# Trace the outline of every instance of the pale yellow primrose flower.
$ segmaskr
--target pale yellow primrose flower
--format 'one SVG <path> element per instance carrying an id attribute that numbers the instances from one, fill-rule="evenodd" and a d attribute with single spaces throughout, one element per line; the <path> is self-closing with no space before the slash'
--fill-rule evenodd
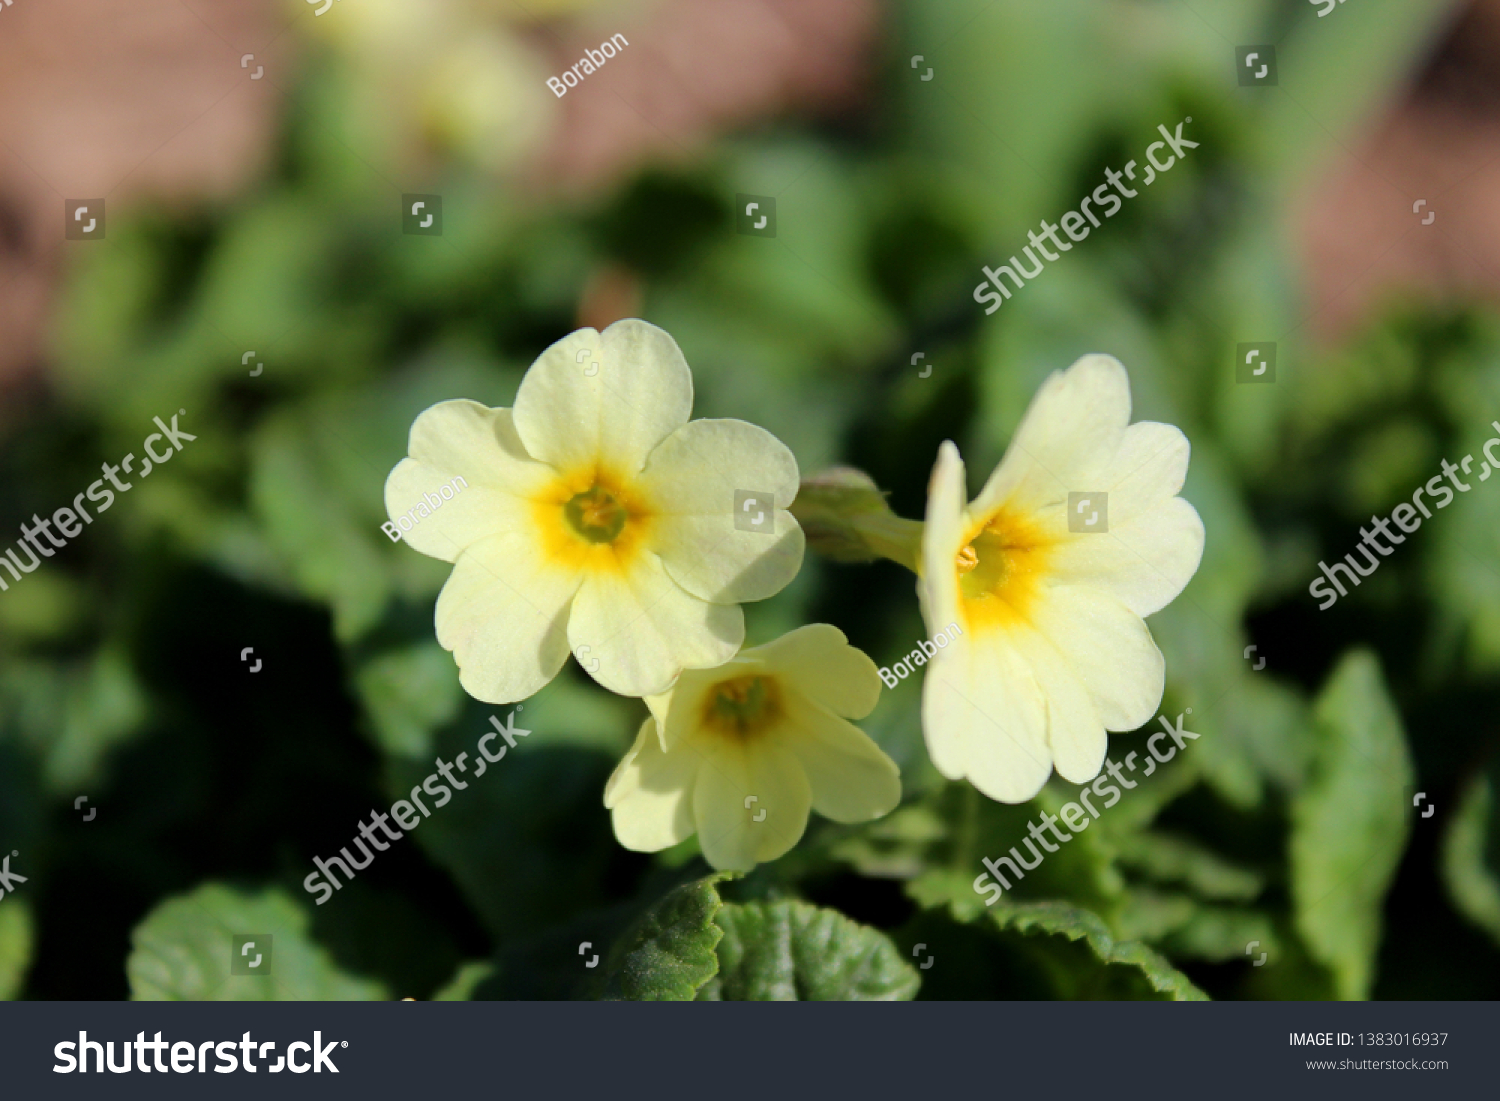
<path id="1" fill-rule="evenodd" d="M 435 606 L 437 640 L 456 655 L 462 687 L 477 699 L 502 704 L 525 699 L 552 680 L 572 650 L 599 684 L 622 695 L 641 696 L 665 691 L 683 669 L 717 667 L 733 657 L 744 641 L 742 602 L 770 598 L 795 576 L 803 559 L 804 533 L 786 510 L 798 490 L 798 468 L 792 453 L 766 430 L 738 420 L 689 420 L 693 394 L 690 368 L 670 334 L 641 320 L 623 320 L 602 332 L 582 328 L 551 346 L 529 367 L 511 409 L 492 409 L 471 401 L 445 401 L 423 412 L 410 429 L 409 457 L 396 466 L 385 485 L 386 508 L 393 519 L 418 510 L 403 537 L 415 550 L 455 564 Z M 737 489 L 775 495 L 774 533 L 737 529 L 734 520 Z"/>
<path id="2" fill-rule="evenodd" d="M 704 857 L 717 869 L 744 870 L 786 854 L 804 834 L 810 809 L 843 824 L 882 817 L 898 804 L 901 791 L 899 769 L 864 732 L 847 720 L 868 716 L 878 699 L 882 684 L 873 661 L 829 624 L 803 626 L 764 646 L 748 649 L 720 668 L 685 672 L 671 692 L 646 699 L 652 713 L 643 723 L 634 744 L 608 782 L 604 796 L 618 841 L 628 849 L 650 853 L 675 845 L 697 832 Z"/>
<path id="3" fill-rule="evenodd" d="M 1037 393 L 1002 461 L 980 494 L 966 508 L 964 466 L 952 442 L 942 444 L 929 489 L 918 590 L 926 623 L 933 633 L 956 621 L 965 633 L 931 657 L 924 685 L 923 722 L 928 750 L 937 769 L 950 779 L 968 778 L 983 794 L 1010 804 L 1033 798 L 1053 769 L 1073 784 L 1091 781 L 1105 761 L 1108 731 L 1132 731 L 1154 716 L 1164 688 L 1164 660 L 1143 620 L 1175 598 L 1198 568 L 1204 544 L 1204 526 L 1192 505 L 1177 496 L 1186 475 L 1190 444 L 1178 428 L 1155 422 L 1129 423 L 1131 404 L 1127 371 L 1112 357 L 1091 354 L 1049 377 Z M 1107 531 L 1068 530 L 1069 493 L 1107 494 Z"/>

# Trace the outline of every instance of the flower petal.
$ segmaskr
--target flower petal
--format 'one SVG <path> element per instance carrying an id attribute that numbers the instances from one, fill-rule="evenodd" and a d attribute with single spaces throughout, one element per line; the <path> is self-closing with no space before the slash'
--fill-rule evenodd
<path id="1" fill-rule="evenodd" d="M 633 746 L 617 767 L 605 789 L 604 804 L 611 810 L 614 832 L 621 845 L 634 851 L 655 852 L 675 845 L 692 835 L 695 829 L 691 798 L 701 759 L 693 752 L 663 753 L 655 731 L 655 720 L 649 717 L 643 721 Z"/>
<path id="2" fill-rule="evenodd" d="M 696 420 L 677 429 L 652 452 L 639 481 L 654 510 L 655 535 L 652 543 L 672 577 L 687 591 L 716 604 L 763 600 L 783 589 L 799 571 L 804 553 L 804 534 L 788 510 L 800 487 L 797 462 L 788 448 L 763 428 L 736 420 Z M 772 531 L 746 530 L 736 525 L 736 493 L 742 491 L 772 495 Z"/>
<path id="3" fill-rule="evenodd" d="M 641 471 L 651 450 L 689 419 L 693 393 L 691 373 L 679 347 L 668 333 L 643 321 L 632 319 L 618 321 L 601 333 L 586 327 L 561 339 L 543 352 L 528 370 L 518 390 L 514 410 L 516 430 L 529 454 L 564 471 L 605 467 L 621 477 Z"/>
<path id="4" fill-rule="evenodd" d="M 409 456 L 393 469 L 385 485 L 386 511 L 394 524 L 409 516 L 411 527 L 402 531 L 405 542 L 419 552 L 451 562 L 465 548 L 490 535 L 519 528 L 529 521 L 527 498 L 541 488 L 553 474 L 548 467 L 529 458 L 516 435 L 509 409 L 492 409 L 470 400 L 444 401 L 425 410 L 411 426 Z"/>
<path id="5" fill-rule="evenodd" d="M 875 662 L 862 651 L 850 645 L 842 631 L 830 624 L 809 624 L 793 630 L 770 643 L 743 652 L 742 657 L 760 658 L 770 672 L 797 692 L 836 715 L 851 719 L 864 718 L 873 710 L 879 698 L 882 684 Z"/>
<path id="6" fill-rule="evenodd" d="M 960 605 L 956 558 L 964 543 L 968 518 L 964 503 L 967 496 L 964 465 L 952 441 L 944 441 L 940 447 L 938 458 L 930 477 L 922 543 L 921 572 L 917 587 L 923 616 L 931 638 L 950 623 L 964 619 Z"/>
<path id="7" fill-rule="evenodd" d="M 1029 668 L 1002 632 L 992 632 L 982 635 L 962 635 L 930 660 L 923 688 L 923 729 L 933 764 L 949 779 L 968 778 L 980 792 L 1002 802 L 1020 803 L 1033 797 L 1052 772 L 1052 759 L 1046 733 L 1046 703 Z"/>
<path id="8" fill-rule="evenodd" d="M 518 532 L 491 536 L 463 551 L 437 601 L 435 619 L 438 642 L 453 653 L 460 668 L 460 683 L 471 696 L 489 703 L 509 703 L 527 699 L 555 676 L 568 657 L 567 630 L 569 607 L 580 584 L 580 576 L 548 567 L 529 536 Z"/>
<path id="9" fill-rule="evenodd" d="M 567 627 L 568 640 L 581 663 L 601 685 L 619 694 L 640 697 L 664 692 L 684 669 L 716 667 L 732 659 L 744 640 L 744 617 L 738 604 L 710 604 L 686 592 L 670 578 L 655 555 L 641 553 L 615 571 L 591 571 L 578 590 Z"/>
<path id="10" fill-rule="evenodd" d="M 1105 729 L 1120 731 L 1134 730 L 1151 719 L 1160 703 L 1164 687 L 1164 659 L 1144 621 L 1121 601 L 1105 592 L 1077 587 L 1052 588 L 1034 608 L 1032 620 L 1038 631 L 1066 658 L 1088 690 Z"/>
<path id="11" fill-rule="evenodd" d="M 492 535 L 518 530 L 529 522 L 529 503 L 519 497 L 472 482 L 466 489 L 458 479 L 468 479 L 408 458 L 401 461 L 391 472 L 385 486 L 385 503 L 388 516 L 401 532 L 402 539 L 415 551 L 452 563 L 464 549 Z M 548 469 L 540 464 L 532 464 L 544 471 Z"/>
<path id="12" fill-rule="evenodd" d="M 811 788 L 812 808 L 827 818 L 842 823 L 864 822 L 888 814 L 901 800 L 901 784 L 898 766 L 860 729 L 814 701 L 797 694 L 788 694 L 786 725 L 775 735 L 800 761 Z"/>
<path id="13" fill-rule="evenodd" d="M 491 408 L 470 400 L 457 399 L 437 403 L 421 413 L 414 422 L 409 433 L 408 455 L 416 461 L 454 475 L 462 475 L 475 484 L 513 493 L 526 492 L 537 472 L 530 469 L 538 463 L 526 450 L 515 430 L 512 409 Z"/>
<path id="14" fill-rule="evenodd" d="M 723 739 L 698 738 L 693 743 L 705 749 L 693 796 L 693 810 L 704 857 L 717 869 L 747 871 L 756 864 L 774 860 L 791 849 L 804 833 L 811 805 L 809 782 L 797 757 L 774 740 L 761 739 L 749 744 Z"/>
<path id="15" fill-rule="evenodd" d="M 1183 498 L 1171 497 L 1129 523 L 1117 526 L 1111 516 L 1109 532 L 1095 535 L 1080 535 L 1060 542 L 1053 547 L 1051 563 L 1058 585 L 1094 588 L 1112 594 L 1140 618 L 1152 614 L 1176 598 L 1191 579 L 1200 564 L 1204 546 L 1204 526 L 1194 507 Z"/>
<path id="16" fill-rule="evenodd" d="M 1025 662 L 1045 701 L 1048 745 L 1058 774 L 1070 782 L 1086 783 L 1097 775 L 1104 762 L 1108 748 L 1108 738 L 1090 689 L 1072 660 L 1045 636 L 1028 625 L 1020 623 L 1012 632 L 1013 643 Z"/>
<path id="17" fill-rule="evenodd" d="M 1084 491 L 1102 490 L 1108 492 L 1109 526 L 1124 525 L 1153 510 L 1179 493 L 1185 480 L 1191 451 L 1189 441 L 1179 428 L 1163 423 L 1143 421 L 1130 425 L 1122 435 L 1118 449 L 1107 461 L 1108 469 L 1099 471 L 1092 479 L 1095 484 L 1072 487 Z"/>
<path id="18" fill-rule="evenodd" d="M 981 517 L 1004 503 L 1028 512 L 1037 512 L 1061 498 L 1064 503 L 1068 493 L 1101 490 L 1107 487 L 1088 483 L 1105 472 L 1104 467 L 1117 452 L 1129 420 L 1131 405 L 1128 377 L 1123 366 L 1111 356 L 1087 355 L 1064 371 L 1054 372 L 1038 390 L 1004 456 L 970 509 Z"/>

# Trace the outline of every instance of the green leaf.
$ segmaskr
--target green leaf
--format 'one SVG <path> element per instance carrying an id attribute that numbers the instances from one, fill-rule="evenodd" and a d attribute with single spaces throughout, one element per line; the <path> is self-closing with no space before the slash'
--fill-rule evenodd
<path id="1" fill-rule="evenodd" d="M 1137 887 L 1126 896 L 1114 924 L 1123 938 L 1156 941 L 1187 926 L 1193 919 L 1197 910 L 1194 900 L 1185 895 L 1172 892 L 1160 892 L 1144 887 Z"/>
<path id="2" fill-rule="evenodd" d="M 916 841 L 917 833 L 897 846 L 892 855 L 925 869 L 908 882 L 908 895 L 927 907 L 950 903 L 965 912 L 964 920 L 973 920 L 983 909 L 983 895 L 972 886 L 977 876 L 987 873 L 983 859 L 1007 857 L 1014 847 L 1024 864 L 1030 823 L 1044 812 L 1055 816 L 1077 793 L 1077 789 L 1055 778 L 1029 804 L 1007 805 L 983 797 L 968 783 L 949 783 L 913 805 L 931 811 L 921 824 L 929 828 L 934 818 L 944 826 L 942 835 L 931 841 Z M 1007 894 L 1022 898 L 1049 899 L 1065 896 L 1101 912 L 1109 912 L 1118 901 L 1123 881 L 1113 863 L 1113 846 L 1100 827 L 1082 830 L 1007 888 Z"/>
<path id="3" fill-rule="evenodd" d="M 424 759 L 431 751 L 433 730 L 455 719 L 464 700 L 453 657 L 436 642 L 429 641 L 378 655 L 359 668 L 354 684 L 369 715 L 378 745 L 388 754 Z"/>
<path id="4" fill-rule="evenodd" d="M 1116 941 L 1097 914 L 1060 901 L 1032 902 L 1010 902 L 1002 897 L 990 910 L 990 918 L 1002 930 L 1011 930 L 1028 935 L 1061 936 L 1072 942 L 1084 942 L 1098 961 L 1108 966 L 1119 966 L 1135 969 L 1155 992 L 1170 995 L 1172 1000 L 1207 1000 L 1207 996 L 1156 952 L 1138 941 Z M 1064 992 L 1065 997 L 1089 996 L 1090 979 L 1087 984 Z"/>
<path id="5" fill-rule="evenodd" d="M 507 945 L 610 902 L 610 869 L 621 854 L 600 795 L 625 742 L 640 704 L 581 686 L 575 673 L 564 673 L 518 709 L 500 709 L 465 697 L 456 719 L 436 731 L 427 758 L 394 757 L 387 766 L 387 792 L 399 800 L 435 772 L 435 755 L 449 761 L 467 752 L 466 789 L 452 791 L 452 800 L 425 819 L 413 835 L 425 851 L 451 875 L 498 943 Z M 513 720 L 516 728 L 531 730 L 511 748 L 497 737 L 487 746 L 492 754 L 505 749 L 505 756 L 477 775 L 480 739 Z"/>
<path id="6" fill-rule="evenodd" d="M 1280 950 L 1270 918 L 1265 914 L 1233 907 L 1205 905 L 1190 896 L 1171 892 L 1159 893 L 1148 888 L 1138 887 L 1129 892 L 1115 925 L 1123 938 L 1148 941 L 1176 958 L 1202 959 L 1217 962 L 1247 959 L 1246 948 L 1256 941 L 1255 949 L 1264 949 L 1271 957 L 1279 957 Z"/>
<path id="7" fill-rule="evenodd" d="M 1033 946 L 1042 971 L 1049 977 L 1045 988 L 1059 998 L 1144 997 L 1165 993 L 1177 1000 L 1203 999 L 1207 997 L 1157 953 L 1139 941 L 1117 940 L 1099 914 L 1068 901 L 1053 899 L 1012 901 L 1009 891 L 990 904 L 971 887 L 972 870 L 954 869 L 945 871 L 934 869 L 908 884 L 908 895 L 926 908 L 946 907 L 956 921 L 971 924 L 987 916 L 998 929 L 1025 934 L 1053 934 L 1081 944 L 1041 944 Z M 1185 908 L 1164 925 L 1167 929 L 1188 918 Z M 1123 901 L 1114 905 L 1127 918 L 1135 918 Z"/>
<path id="8" fill-rule="evenodd" d="M 797 900 L 783 900 L 726 905 L 716 918 L 725 935 L 718 947 L 720 975 L 700 997 L 706 1000 L 911 1000 L 920 985 L 920 976 L 882 932 L 855 922 L 840 913 Z"/>
<path id="9" fill-rule="evenodd" d="M 299 594 L 327 605 L 333 614 L 336 634 L 343 643 L 357 639 L 379 622 L 393 596 L 424 602 L 439 590 L 451 566 L 391 541 L 380 525 L 387 521 L 382 490 L 389 472 L 405 455 L 410 424 L 422 410 L 437 401 L 458 396 L 499 404 L 513 390 L 510 377 L 490 364 L 446 356 L 442 362 L 424 365 L 379 386 L 352 393 L 328 393 L 276 411 L 256 428 L 250 443 L 250 498 L 253 511 Z"/>
<path id="10" fill-rule="evenodd" d="M 925 869 L 926 855 L 933 844 L 948 836 L 948 827 L 928 804 L 912 804 L 898 809 L 886 817 L 854 830 L 832 842 L 828 850 L 835 859 L 846 861 L 862 875 L 875 878 L 912 879 Z"/>
<path id="11" fill-rule="evenodd" d="M 1500 942 L 1500 876 L 1486 860 L 1486 853 L 1500 851 L 1500 821 L 1495 814 L 1495 786 L 1490 776 L 1479 776 L 1464 790 L 1460 804 L 1444 840 L 1442 856 L 1442 870 L 1451 897 L 1458 910 Z"/>
<path id="12" fill-rule="evenodd" d="M 1224 860 L 1213 852 L 1186 838 L 1164 833 L 1143 832 L 1121 839 L 1119 859 L 1122 865 L 1138 870 L 1156 882 L 1182 884 L 1203 898 L 1247 901 L 1257 896 L 1262 888 L 1261 878 Z"/>
<path id="13" fill-rule="evenodd" d="M 493 976 L 496 968 L 491 960 L 468 961 L 460 966 L 452 979 L 432 995 L 432 1001 L 467 1001 L 472 999 L 475 989 L 483 982 Z"/>
<path id="14" fill-rule="evenodd" d="M 41 758 L 45 781 L 52 792 L 72 792 L 96 777 L 108 750 L 135 735 L 147 713 L 147 701 L 124 653 L 114 646 L 106 646 L 84 661 L 64 665 L 38 661 L 17 661 L 0 673 L 0 710 L 13 706 L 19 730 Z"/>
<path id="15" fill-rule="evenodd" d="M 389 995 L 381 984 L 342 973 L 326 952 L 307 937 L 308 914 L 279 889 L 247 894 L 217 883 L 206 883 L 187 895 L 171 898 L 157 906 L 132 933 L 132 949 L 126 967 L 133 1000 L 315 1001 L 324 1000 L 359 1001 L 388 999 Z M 262 975 L 230 973 L 237 935 L 270 935 L 268 974 Z"/>
<path id="16" fill-rule="evenodd" d="M 1492 674 L 1500 665 L 1500 552 L 1500 494 L 1492 487 L 1478 484 L 1477 475 L 1485 469 L 1482 446 L 1497 434 L 1487 422 L 1481 432 L 1467 432 L 1454 447 L 1454 461 L 1463 462 L 1462 454 L 1472 454 L 1480 464 L 1466 481 L 1473 491 L 1457 500 L 1439 530 L 1434 532 L 1434 553 L 1427 569 L 1429 591 L 1444 613 L 1467 628 L 1465 663 L 1477 671 Z M 1487 394 L 1475 407 L 1490 409 L 1500 408 L 1495 394 Z M 1424 528 L 1418 535 L 1428 535 Z"/>
<path id="17" fill-rule="evenodd" d="M 383 517 L 378 495 L 384 478 L 381 467 L 393 467 L 401 457 L 392 440 L 373 456 L 349 443 L 349 410 L 326 402 L 324 415 L 279 413 L 256 433 L 252 447 L 251 497 L 274 547 L 284 558 L 302 594 L 330 605 L 339 640 L 349 642 L 377 623 L 393 590 L 386 564 L 392 557 L 380 528 Z M 354 490 L 352 464 L 363 459 L 363 492 Z"/>
<path id="18" fill-rule="evenodd" d="M 26 585 L 12 588 L 0 604 L 0 636 L 11 642 L 56 641 L 77 630 L 92 602 L 91 596 L 84 584 L 70 575 L 55 571 L 41 571 L 30 576 Z"/>
<path id="19" fill-rule="evenodd" d="M 20 993 L 33 951 L 33 923 L 29 907 L 24 900 L 8 898 L 0 906 L 0 1000 L 11 1000 Z"/>
<path id="20" fill-rule="evenodd" d="M 715 951 L 724 933 L 714 920 L 723 906 L 715 885 L 731 877 L 729 873 L 716 873 L 677 887 L 648 909 L 612 948 L 605 966 L 604 997 L 608 1000 L 692 1000 L 720 969 Z"/>
<path id="21" fill-rule="evenodd" d="M 1291 874 L 1297 926 L 1313 958 L 1332 969 L 1339 998 L 1356 999 L 1369 996 L 1380 935 L 1382 900 L 1394 876 L 1410 826 L 1410 790 L 1413 772 L 1399 716 L 1390 698 L 1375 656 L 1365 651 L 1353 651 L 1340 661 L 1315 703 L 1312 728 L 1313 756 L 1309 779 L 1292 803 Z"/>

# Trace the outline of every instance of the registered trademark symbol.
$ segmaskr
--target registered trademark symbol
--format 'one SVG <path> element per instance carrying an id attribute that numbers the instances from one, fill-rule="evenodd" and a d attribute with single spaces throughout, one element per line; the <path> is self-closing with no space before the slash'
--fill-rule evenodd
<path id="1" fill-rule="evenodd" d="M 345 1048 L 349 1047 L 348 1046 L 348 1041 L 346 1040 L 341 1042 L 341 1046 Z"/>

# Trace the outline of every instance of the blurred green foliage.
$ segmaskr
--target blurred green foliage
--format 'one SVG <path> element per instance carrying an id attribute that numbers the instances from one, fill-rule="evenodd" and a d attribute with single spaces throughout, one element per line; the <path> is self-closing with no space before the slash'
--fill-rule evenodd
<path id="1" fill-rule="evenodd" d="M 1500 485 L 1467 493 L 1326 614 L 1305 592 L 1321 558 L 1336 558 L 1448 457 L 1475 452 L 1500 416 L 1500 321 L 1488 308 L 1396 302 L 1340 348 L 1311 345 L 1286 238 L 1288 195 L 1421 59 L 1444 6 L 1365 0 L 1322 26 L 1294 0 L 986 2 L 899 5 L 878 89 L 858 117 L 782 122 L 721 140 L 690 166 L 648 169 L 587 200 L 539 196 L 458 167 L 421 189 L 444 194 L 444 236 L 401 236 L 398 186 L 371 169 L 332 104 L 349 102 L 342 70 L 314 53 L 292 102 L 277 171 L 232 205 L 110 218 L 110 236 L 72 270 L 53 341 L 53 390 L 0 445 L 0 529 L 64 504 L 175 409 L 199 440 L 120 499 L 73 546 L 0 596 L 0 842 L 29 881 L 0 903 L 0 997 L 699 997 L 1493 997 L 1500 988 Z M 977 490 L 1044 376 L 1086 352 L 1114 353 L 1130 370 L 1136 417 L 1180 424 L 1194 448 L 1185 492 L 1208 529 L 1203 566 L 1183 595 L 1149 622 L 1168 662 L 1164 715 L 1187 710 L 1201 736 L 987 912 L 972 879 L 1071 794 L 1056 780 L 1028 805 L 1007 808 L 940 778 L 926 759 L 915 678 L 888 692 L 864 726 L 901 767 L 906 799 L 890 817 L 860 828 L 815 821 L 798 849 L 739 881 L 705 875 L 693 841 L 648 859 L 615 844 L 601 790 L 644 712 L 569 670 L 524 707 L 529 740 L 320 908 L 300 886 L 314 856 L 337 852 L 363 818 L 482 734 L 493 710 L 465 697 L 432 631 L 432 605 L 448 569 L 383 536 L 382 486 L 420 409 L 448 397 L 509 406 L 525 365 L 576 322 L 585 286 L 606 270 L 638 281 L 644 316 L 676 336 L 695 372 L 696 413 L 760 423 L 791 446 L 806 475 L 838 462 L 868 470 L 902 516 L 919 517 L 939 441 L 959 442 Z M 1185 116 L 1201 148 L 988 319 L 970 298 L 979 273 Z M 747 612 L 751 645 L 812 619 L 835 623 L 881 663 L 922 633 L 910 576 L 891 564 L 834 565 L 810 559 L 792 587 Z M 1234 44 L 1280 42 L 1282 95 L 1233 87 Z M 231 933 L 275 934 L 275 980 L 228 976 Z M 1235 342 L 1273 338 L 1280 348 L 1276 386 L 1235 385 Z M 730 205 L 736 192 L 777 196 L 777 237 L 736 237 Z M 1142 731 L 1112 737 L 1111 757 L 1146 752 Z M 905 58 L 918 51 L 938 77 L 917 82 Z M 252 645 L 265 668 L 250 675 L 239 654 Z M 605 962 L 585 970 L 582 941 Z"/>

